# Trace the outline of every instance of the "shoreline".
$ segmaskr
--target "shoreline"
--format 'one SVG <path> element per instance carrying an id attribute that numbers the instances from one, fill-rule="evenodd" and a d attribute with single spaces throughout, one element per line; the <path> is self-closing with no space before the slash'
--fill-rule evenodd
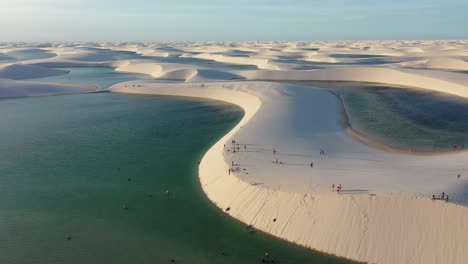
<path id="1" fill-rule="evenodd" d="M 225 213 L 264 232 L 311 249 L 352 260 L 376 263 L 438 263 L 437 259 L 444 255 L 448 263 L 462 263 L 468 256 L 468 245 L 461 229 L 467 228 L 464 224 L 464 219 L 468 219 L 468 208 L 454 204 L 411 196 L 399 195 L 381 195 L 373 196 L 357 194 L 343 194 L 316 192 L 287 192 L 250 184 L 235 173 L 228 174 L 229 162 L 226 157 L 223 145 L 244 129 L 262 106 L 261 100 L 256 99 L 243 88 L 226 89 L 223 84 L 212 84 L 208 87 L 195 87 L 191 84 L 166 86 L 155 83 L 139 82 L 143 87 L 126 89 L 121 86 L 113 87 L 113 92 L 139 93 L 196 97 L 202 97 L 234 103 L 244 109 L 245 114 L 241 121 L 206 152 L 199 167 L 199 180 L 202 188 L 208 198 Z M 439 242 L 449 241 L 461 249 L 448 255 Z M 434 225 L 444 227 L 435 231 Z M 382 223 L 387 223 L 386 228 L 382 229 Z M 425 238 L 420 240 L 423 233 Z"/>
<path id="2" fill-rule="evenodd" d="M 339 102 L 340 107 L 342 114 L 342 125 L 344 130 L 349 134 L 355 138 L 363 143 L 375 148 L 390 152 L 409 155 L 419 155 L 423 156 L 434 155 L 440 155 L 453 154 L 467 151 L 466 149 L 460 150 L 446 150 L 434 151 L 436 150 L 428 151 L 422 151 L 415 149 L 409 149 L 401 148 L 389 145 L 385 143 L 379 141 L 353 128 L 348 116 L 344 102 L 341 96 L 331 90 L 327 90 L 336 97 Z"/>

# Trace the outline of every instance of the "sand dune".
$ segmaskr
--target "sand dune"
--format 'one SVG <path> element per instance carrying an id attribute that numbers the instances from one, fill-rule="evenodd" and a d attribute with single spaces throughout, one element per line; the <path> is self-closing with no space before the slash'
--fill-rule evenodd
<path id="1" fill-rule="evenodd" d="M 459 59 L 451 58 L 435 58 L 426 62 L 424 66 L 428 69 L 440 69 L 447 70 L 464 71 L 468 71 L 468 62 Z"/>
<path id="2" fill-rule="evenodd" d="M 23 97 L 40 96 L 44 96 L 64 94 L 81 93 L 88 92 L 96 90 L 96 87 L 84 85 L 74 85 L 42 83 L 34 82 L 22 81 L 6 79 L 0 79 L 0 97 Z"/>
<path id="3" fill-rule="evenodd" d="M 326 252 L 358 260 L 376 263 L 441 263 L 464 263 L 467 257 L 468 243 L 465 238 L 468 227 L 465 223 L 468 216 L 468 208 L 443 202 L 430 200 L 430 194 L 439 190 L 449 190 L 451 195 L 457 190 L 456 172 L 445 173 L 454 169 L 459 170 L 460 162 L 468 157 L 467 153 L 439 156 L 415 156 L 390 153 L 369 147 L 347 134 L 341 127 L 339 121 L 339 108 L 333 96 L 325 91 L 302 88 L 297 86 L 266 83 L 215 83 L 206 85 L 194 84 L 160 84 L 144 81 L 135 83 L 139 87 L 119 85 L 112 87 L 114 92 L 190 96 L 221 100 L 237 104 L 245 110 L 245 116 L 237 126 L 206 153 L 200 166 L 200 179 L 203 189 L 211 200 L 223 210 L 230 208 L 228 213 L 239 220 L 282 238 Z M 229 148 L 231 139 L 248 145 L 247 150 L 234 154 L 225 150 L 224 143 Z M 345 191 L 341 195 L 331 192 L 331 183 L 343 183 Z M 232 161 L 239 165 L 235 172 L 228 174 L 229 165 Z M 330 153 L 325 157 L 318 154 L 320 148 L 325 148 Z M 283 165 L 271 164 L 278 157 Z M 315 166 L 312 170 L 309 165 L 311 160 L 315 160 Z M 274 146 L 278 152 L 276 156 L 272 152 Z"/>
<path id="4" fill-rule="evenodd" d="M 204 54 L 199 54 L 192 57 L 211 60 L 222 62 L 237 64 L 241 64 L 254 65 L 261 69 L 276 70 L 277 70 L 281 69 L 277 66 L 273 64 L 267 59 L 256 58 L 244 57 L 229 57 L 221 55 L 202 53 Z"/>
<path id="5" fill-rule="evenodd" d="M 63 75 L 68 73 L 68 71 L 57 69 L 53 69 L 36 66 L 30 65 L 21 65 L 13 64 L 0 68 L 0 78 L 9 79 L 17 79 L 15 80 L 28 79 L 46 77 L 52 76 Z"/>
<path id="6" fill-rule="evenodd" d="M 454 177 L 459 173 L 468 174 L 467 152 L 421 156 L 390 152 L 369 146 L 355 138 L 342 127 L 340 106 L 335 97 L 326 91 L 292 85 L 271 83 L 265 81 L 345 81 L 389 84 L 403 89 L 410 87 L 432 90 L 468 98 L 468 75 L 451 71 L 467 71 L 468 41 L 429 41 L 409 40 L 405 41 L 228 42 L 105 43 L 50 43 L 36 46 L 58 54 L 52 58 L 26 61 L 0 68 L 0 93 L 0 97 L 35 96 L 89 91 L 93 88 L 76 85 L 42 84 L 8 79 L 50 76 L 65 72 L 44 67 L 113 66 L 117 71 L 150 74 L 154 78 L 186 82 L 173 84 L 139 81 L 115 85 L 111 90 L 115 92 L 199 97 L 225 101 L 241 106 L 246 113 L 241 122 L 206 153 L 199 168 L 200 182 L 208 197 L 224 212 L 227 207 L 231 216 L 273 235 L 322 251 L 353 259 L 375 263 L 465 263 L 468 258 L 467 224 L 468 208 L 454 204 L 429 200 L 432 193 L 448 192 L 451 198 L 462 204 L 468 204 L 467 183 L 465 179 L 458 181 Z M 207 59 L 226 63 L 256 65 L 260 70 L 248 71 L 221 70 L 177 63 L 159 63 L 148 60 L 113 60 L 100 49 L 130 51 L 150 56 L 176 56 Z M 224 143 L 229 148 L 232 139 L 246 145 L 247 149 L 234 154 L 225 150 Z M 306 61 L 319 63 L 322 70 L 296 70 Z M 22 44 L 7 44 L 0 48 L 0 57 L 8 50 L 29 48 Z M 344 185 L 344 191 L 341 195 L 330 190 L 332 183 Z M 373 56 L 379 56 L 379 67 L 364 66 Z M 231 162 L 239 164 L 234 173 L 227 173 Z M 325 157 L 318 153 L 323 147 L 328 153 Z M 283 164 L 272 164 L 277 157 Z M 279 152 L 275 156 L 272 152 L 273 147 Z M 314 169 L 310 168 L 310 161 L 314 161 Z"/>

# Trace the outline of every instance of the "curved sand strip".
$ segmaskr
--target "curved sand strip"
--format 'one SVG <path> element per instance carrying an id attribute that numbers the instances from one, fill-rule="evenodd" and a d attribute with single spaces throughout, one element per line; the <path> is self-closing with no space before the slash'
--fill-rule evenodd
<path id="1" fill-rule="evenodd" d="M 347 68 L 339 68 L 325 69 L 306 71 L 250 71 L 239 74 L 250 80 L 288 81 L 343 81 L 390 84 L 397 86 L 405 86 L 438 91 L 464 97 L 468 97 L 468 84 L 461 84 L 452 82 L 448 79 L 440 79 L 432 76 L 426 72 L 423 76 L 414 72 L 402 70 L 377 67 L 351 67 Z M 434 76 L 438 73 L 434 72 Z"/>
<path id="2" fill-rule="evenodd" d="M 468 241 L 464 238 L 467 231 L 468 208 L 427 198 L 412 198 L 416 196 L 429 196 L 430 191 L 441 190 L 455 191 L 460 182 L 456 181 L 454 168 L 466 170 L 459 165 L 468 158 L 467 152 L 441 156 L 412 156 L 389 153 L 366 146 L 344 132 L 339 123 L 339 109 L 337 100 L 326 91 L 303 88 L 295 86 L 264 83 L 238 83 L 210 84 L 203 87 L 197 84 L 159 84 L 139 80 L 137 87 L 117 85 L 110 89 L 117 92 L 199 97 L 225 101 L 239 105 L 244 109 L 245 115 L 241 122 L 208 151 L 200 164 L 199 173 L 201 184 L 208 197 L 223 210 L 230 209 L 228 213 L 238 219 L 269 233 L 318 250 L 358 260 L 376 263 L 463 263 L 468 257 Z M 233 138 L 248 145 L 247 150 L 234 154 L 225 150 L 223 146 Z M 340 195 L 330 191 L 331 183 L 342 183 L 345 191 Z M 240 166 L 236 172 L 229 174 L 228 169 L 232 160 Z M 320 156 L 317 151 L 322 147 L 328 149 L 328 156 Z M 275 158 L 279 158 L 283 165 L 271 164 Z M 279 150 L 277 155 L 272 154 L 273 145 Z M 313 170 L 309 165 L 312 159 L 315 163 Z M 378 196 L 369 196 L 370 191 Z"/>

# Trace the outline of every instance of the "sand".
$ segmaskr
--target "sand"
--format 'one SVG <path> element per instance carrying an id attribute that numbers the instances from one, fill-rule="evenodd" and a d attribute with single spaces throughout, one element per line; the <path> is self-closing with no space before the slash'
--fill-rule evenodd
<path id="1" fill-rule="evenodd" d="M 449 193 L 451 201 L 461 204 L 468 204 L 468 179 L 467 152 L 455 152 L 442 155 L 415 155 L 390 151 L 364 143 L 343 127 L 340 104 L 336 97 L 326 91 L 287 84 L 272 83 L 271 81 L 346 81 L 390 84 L 402 88 L 413 87 L 441 92 L 468 98 L 468 76 L 454 71 L 465 71 L 468 54 L 468 41 L 412 41 L 222 42 L 199 43 L 191 42 L 141 43 L 51 43 L 38 46 L 58 55 L 52 58 L 22 61 L 0 72 L 0 96 L 31 96 L 90 91 L 80 86 L 48 85 L 16 80 L 38 74 L 60 74 L 49 67 L 100 66 L 116 67 L 118 71 L 150 74 L 157 79 L 181 81 L 177 83 L 163 84 L 148 80 L 118 84 L 109 89 L 114 92 L 197 97 L 225 101 L 238 105 L 244 109 L 245 115 L 241 122 L 206 153 L 199 167 L 199 178 L 206 195 L 223 211 L 245 223 L 274 235 L 317 250 L 352 259 L 374 263 L 465 263 L 468 258 L 468 208 L 457 204 L 431 200 L 432 194 Z M 260 70 L 232 71 L 172 63 L 159 63 L 147 60 L 113 60 L 100 53 L 100 48 L 133 52 L 153 56 L 178 56 L 208 59 L 227 63 L 256 65 Z M 7 44 L 0 51 L 0 55 L 12 50 L 28 48 L 21 44 Z M 223 148 L 232 148 L 232 139 L 240 143 L 240 152 L 234 153 Z M 339 194 L 331 190 L 331 184 L 343 184 L 343 192 Z M 232 161 L 236 164 L 232 173 L 227 172 Z M 326 150 L 327 155 L 319 155 L 320 149 Z M 278 158 L 279 164 L 272 163 Z"/>
<path id="2" fill-rule="evenodd" d="M 405 155 L 387 152 L 367 146 L 345 132 L 339 122 L 340 111 L 336 97 L 322 90 L 314 90 L 291 85 L 260 82 L 236 83 L 188 84 L 159 84 L 147 81 L 123 85 L 116 85 L 110 89 L 115 92 L 186 96 L 207 98 L 226 101 L 241 106 L 245 112 L 245 117 L 234 129 L 209 150 L 202 160 L 199 171 L 200 182 L 207 196 L 224 211 L 228 208 L 230 215 L 257 228 L 296 243 L 325 252 L 357 260 L 379 263 L 440 263 L 443 259 L 448 263 L 463 263 L 467 256 L 468 242 L 466 241 L 468 208 L 450 203 L 430 200 L 432 193 L 448 192 L 454 198 L 467 199 L 458 188 L 466 182 L 456 180 L 457 172 L 468 173 L 463 162 L 468 156 L 466 152 L 440 156 L 425 156 Z M 232 138 L 240 142 L 241 152 L 233 154 L 224 150 L 224 143 L 229 149 Z M 344 185 L 344 191 L 340 194 L 331 191 L 332 183 Z M 233 161 L 238 165 L 234 173 L 228 174 L 229 164 Z M 279 165 L 271 163 L 277 158 L 285 164 Z M 327 151 L 326 157 L 319 154 L 321 147 Z M 247 144 L 247 151 L 243 151 L 243 144 Z M 310 161 L 314 161 L 314 168 L 310 168 Z M 278 154 L 272 154 L 274 147 Z"/>

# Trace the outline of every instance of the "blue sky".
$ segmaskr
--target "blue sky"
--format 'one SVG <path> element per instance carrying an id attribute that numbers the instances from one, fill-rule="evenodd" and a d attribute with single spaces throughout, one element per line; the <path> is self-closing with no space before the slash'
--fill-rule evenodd
<path id="1" fill-rule="evenodd" d="M 0 0 L 0 41 L 122 41 L 245 40 L 326 40 L 371 39 L 468 39 L 468 0 L 292 0 L 240 0 L 234 1 L 206 0 L 40 0 Z"/>

